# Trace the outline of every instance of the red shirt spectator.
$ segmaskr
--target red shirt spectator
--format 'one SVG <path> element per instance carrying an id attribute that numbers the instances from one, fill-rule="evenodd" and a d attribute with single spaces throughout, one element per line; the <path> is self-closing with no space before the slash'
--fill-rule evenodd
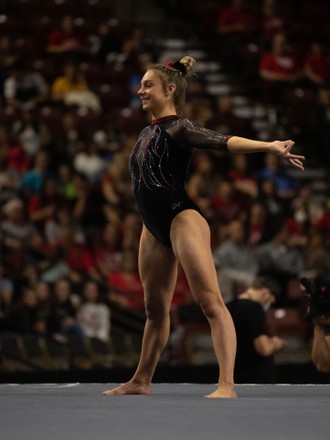
<path id="1" fill-rule="evenodd" d="M 0 160 L 4 161 L 7 165 L 7 168 L 17 170 L 18 172 L 22 172 L 26 171 L 29 167 L 29 162 L 28 157 L 21 143 L 11 140 L 9 136 L 8 132 L 5 126 L 0 126 Z"/>
<path id="2" fill-rule="evenodd" d="M 320 217 L 315 223 L 314 225 L 323 235 L 325 239 L 325 244 L 328 248 L 330 245 L 330 197 L 326 198 L 325 207 L 323 214 Z"/>
<path id="3" fill-rule="evenodd" d="M 52 31 L 48 36 L 47 49 L 48 53 L 66 53 L 75 51 L 79 51 L 83 49 L 85 44 L 84 40 L 75 30 L 72 16 L 64 16 L 62 19 L 60 28 Z"/>
<path id="4" fill-rule="evenodd" d="M 59 193 L 58 194 L 57 183 L 53 178 L 49 177 L 44 180 L 42 188 L 40 193 L 32 195 L 28 202 L 28 210 L 29 218 L 33 221 L 39 226 L 43 228 L 47 221 L 52 220 L 63 199 Z"/>
<path id="5" fill-rule="evenodd" d="M 17 143 L 12 145 L 11 145 L 9 150 L 8 151 L 7 162 L 8 168 L 16 169 L 19 173 L 24 172 L 29 168 L 29 160 L 25 151 L 21 143 Z"/>
<path id="6" fill-rule="evenodd" d="M 276 1 L 264 0 L 262 7 L 261 28 L 263 40 L 266 42 L 270 42 L 274 35 L 280 32 L 283 32 L 285 28 L 289 23 L 289 15 L 290 15 L 288 10 L 283 10 L 283 5 L 280 6 Z"/>
<path id="7" fill-rule="evenodd" d="M 230 4 L 222 9 L 220 11 L 218 18 L 218 29 L 220 33 L 248 33 L 257 29 L 259 24 L 258 21 L 258 17 L 251 11 L 242 5 L 242 0 L 231 0 Z"/>
<path id="8" fill-rule="evenodd" d="M 92 254 L 87 245 L 83 242 L 77 241 L 76 236 L 77 232 L 72 225 L 61 225 L 61 236 L 57 243 L 54 245 L 54 249 L 62 250 L 63 254 L 63 261 L 69 266 L 70 272 L 69 277 L 71 282 L 76 283 L 81 282 L 84 277 L 89 276 L 95 279 L 99 279 L 99 275 L 96 270 Z"/>
<path id="9" fill-rule="evenodd" d="M 325 54 L 321 45 L 317 42 L 312 42 L 310 48 L 304 60 L 304 73 L 307 78 L 313 83 L 322 85 L 325 82 L 330 80 L 330 57 Z"/>
<path id="10" fill-rule="evenodd" d="M 296 56 L 291 52 L 287 50 L 287 44 L 285 35 L 280 33 L 274 36 L 272 42 L 272 50 L 263 54 L 260 61 L 259 72 L 262 78 L 267 81 L 277 81 L 290 82 L 299 79 L 301 75 L 300 68 L 300 64 Z"/>
<path id="11" fill-rule="evenodd" d="M 108 283 L 110 290 L 109 296 L 111 300 L 124 307 L 124 308 L 139 309 L 144 309 L 144 292 L 141 280 L 140 279 L 137 267 L 137 257 L 136 253 L 130 250 L 126 250 L 122 254 L 121 264 L 119 270 L 109 274 Z"/>
<path id="12" fill-rule="evenodd" d="M 120 264 L 120 259 L 121 255 L 120 250 L 121 239 L 121 235 L 119 231 L 119 227 L 111 223 L 107 223 L 104 227 L 102 231 L 101 235 L 94 245 L 93 251 L 96 267 L 102 277 L 108 278 L 110 272 L 118 271 Z"/>
<path id="13" fill-rule="evenodd" d="M 217 193 L 212 197 L 211 202 L 212 207 L 215 213 L 215 217 L 223 224 L 227 224 L 236 219 L 244 219 L 246 215 L 246 205 L 242 199 L 239 195 L 237 191 L 235 191 L 232 183 L 228 181 L 224 180 L 224 181 L 219 182 L 218 189 Z"/>

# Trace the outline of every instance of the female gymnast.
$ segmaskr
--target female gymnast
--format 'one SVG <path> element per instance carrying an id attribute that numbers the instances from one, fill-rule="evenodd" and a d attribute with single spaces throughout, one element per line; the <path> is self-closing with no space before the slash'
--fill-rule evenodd
<path id="1" fill-rule="evenodd" d="M 103 395 L 150 394 L 152 380 L 160 355 L 168 340 L 170 329 L 170 308 L 177 277 L 178 261 L 184 270 L 194 299 L 200 306 L 210 325 L 213 345 L 220 371 L 218 385 L 214 392 L 205 397 L 212 398 L 237 398 L 233 376 L 236 347 L 236 335 L 231 317 L 224 303 L 219 287 L 210 244 L 210 229 L 198 207 L 188 197 L 184 186 L 188 168 L 194 149 L 211 149 L 236 153 L 270 152 L 281 157 L 297 168 L 303 170 L 304 157 L 290 153 L 294 142 L 290 140 L 266 142 L 247 139 L 235 136 L 225 136 L 215 131 L 203 128 L 192 121 L 178 116 L 184 104 L 187 80 L 194 76 L 196 60 L 186 55 L 180 61 L 151 65 L 143 76 L 138 94 L 141 99 L 143 109 L 152 115 L 151 124 L 142 130 L 132 151 L 130 161 L 133 189 L 143 222 L 139 253 L 139 270 L 144 289 L 146 320 L 139 364 L 131 380 L 113 389 L 104 391 Z"/>

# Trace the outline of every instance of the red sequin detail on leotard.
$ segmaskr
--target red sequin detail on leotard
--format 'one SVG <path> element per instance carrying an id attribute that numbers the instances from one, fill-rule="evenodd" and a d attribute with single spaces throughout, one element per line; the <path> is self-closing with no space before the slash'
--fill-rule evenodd
<path id="1" fill-rule="evenodd" d="M 173 120 L 179 119 L 177 115 L 168 115 L 170 116 L 160 117 L 162 118 L 153 119 L 151 120 L 151 124 L 154 125 L 165 122 Z"/>

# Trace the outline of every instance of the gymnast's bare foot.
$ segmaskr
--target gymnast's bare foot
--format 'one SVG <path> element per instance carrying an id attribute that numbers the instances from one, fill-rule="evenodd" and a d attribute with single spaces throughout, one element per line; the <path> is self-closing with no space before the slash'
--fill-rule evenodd
<path id="1" fill-rule="evenodd" d="M 210 394 L 205 396 L 207 398 L 237 398 L 237 394 L 234 387 L 232 386 L 226 386 L 220 385 L 215 391 Z"/>
<path id="2" fill-rule="evenodd" d="M 150 384 L 147 384 L 135 383 L 131 381 L 117 387 L 113 389 L 104 391 L 102 394 L 105 395 L 149 395 L 151 392 L 151 388 Z"/>

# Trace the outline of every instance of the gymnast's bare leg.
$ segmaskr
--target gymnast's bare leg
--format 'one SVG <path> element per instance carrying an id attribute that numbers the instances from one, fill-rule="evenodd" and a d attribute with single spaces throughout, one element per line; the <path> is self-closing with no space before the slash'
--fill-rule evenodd
<path id="1" fill-rule="evenodd" d="M 233 377 L 236 349 L 236 337 L 234 325 L 230 314 L 224 303 L 220 290 L 210 246 L 210 231 L 207 222 L 196 210 L 185 210 L 176 216 L 172 223 L 171 238 L 173 249 L 186 275 L 192 295 L 203 311 L 210 325 L 213 345 L 220 369 L 220 373 L 217 390 L 205 397 L 212 398 L 237 398 Z"/>
<path id="2" fill-rule="evenodd" d="M 144 226 L 141 237 L 139 255 L 139 268 L 141 280 L 143 284 L 144 290 L 146 314 L 147 318 L 145 326 L 140 359 L 136 372 L 130 381 L 111 390 L 104 391 L 103 395 L 140 394 L 150 394 L 151 390 L 151 383 L 160 355 L 168 340 L 170 332 L 170 309 L 177 278 L 177 260 L 170 248 L 160 243 Z"/>
<path id="3" fill-rule="evenodd" d="M 186 274 L 192 294 L 201 307 L 210 324 L 213 344 L 215 352 L 220 367 L 220 373 L 217 390 L 205 397 L 212 398 L 233 398 L 237 397 L 234 385 L 233 373 L 236 350 L 236 337 L 233 323 L 230 315 L 223 301 L 219 288 L 210 246 L 210 232 L 207 223 L 196 211 L 186 210 L 176 216 L 172 224 L 171 237 L 174 252 L 181 264 Z M 145 228 L 141 237 L 140 259 L 140 270 L 145 289 L 147 319 L 143 341 L 140 361 L 135 374 L 129 382 L 112 390 L 104 391 L 105 395 L 124 394 L 149 394 L 152 378 L 161 353 L 169 337 L 169 311 L 176 280 L 177 268 L 176 260 L 170 249 L 160 244 Z"/>

